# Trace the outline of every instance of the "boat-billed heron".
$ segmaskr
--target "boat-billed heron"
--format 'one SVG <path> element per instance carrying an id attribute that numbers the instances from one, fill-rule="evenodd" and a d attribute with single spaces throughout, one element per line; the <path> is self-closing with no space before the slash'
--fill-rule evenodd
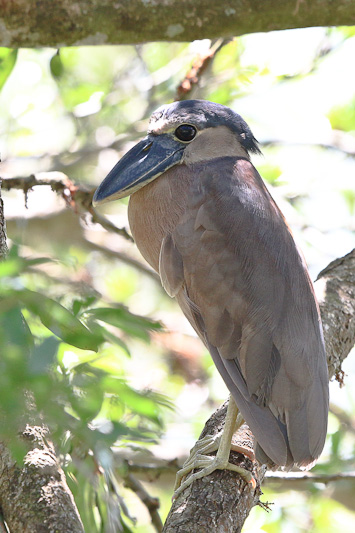
<path id="1" fill-rule="evenodd" d="M 206 101 L 190 100 L 162 106 L 151 115 L 148 135 L 120 160 L 98 188 L 94 197 L 94 205 L 131 195 L 128 213 L 131 231 L 142 255 L 159 274 L 165 291 L 177 300 L 183 312 L 209 351 L 231 394 L 225 426 L 216 457 L 205 456 L 213 449 L 210 442 L 198 450 L 197 457 L 188 461 L 178 476 L 178 481 L 195 467 L 203 468 L 180 486 L 181 491 L 193 480 L 220 468 L 241 470 L 228 462 L 232 435 L 235 430 L 238 409 L 255 437 L 255 455 L 259 462 L 274 466 L 311 468 L 322 451 L 326 437 L 328 408 L 328 373 L 319 311 L 306 265 L 297 248 L 283 216 L 250 160 L 250 153 L 259 153 L 257 142 L 245 121 L 228 107 Z M 245 470 L 243 476 L 250 481 Z"/>

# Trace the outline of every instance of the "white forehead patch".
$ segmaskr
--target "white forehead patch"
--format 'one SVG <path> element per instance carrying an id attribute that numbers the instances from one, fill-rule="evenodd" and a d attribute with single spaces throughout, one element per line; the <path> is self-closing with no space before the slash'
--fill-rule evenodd
<path id="1" fill-rule="evenodd" d="M 148 135 L 149 133 L 160 134 L 169 132 L 175 130 L 177 125 L 178 124 L 174 125 L 170 121 L 166 121 L 166 119 L 162 117 L 157 120 L 151 121 L 149 122 L 148 131 Z"/>

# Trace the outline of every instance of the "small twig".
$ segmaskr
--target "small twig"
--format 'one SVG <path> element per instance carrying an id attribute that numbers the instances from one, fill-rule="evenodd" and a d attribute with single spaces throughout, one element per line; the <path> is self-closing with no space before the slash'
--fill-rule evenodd
<path id="1" fill-rule="evenodd" d="M 177 471 L 182 467 L 178 463 L 178 459 L 174 459 L 163 464 L 156 465 L 148 464 L 136 464 L 129 461 L 127 463 L 127 467 L 130 473 L 141 474 L 147 475 L 151 479 L 155 479 L 159 478 L 162 474 L 171 474 L 175 475 Z"/>
<path id="2" fill-rule="evenodd" d="M 92 216 L 92 221 L 99 224 L 105 229 L 112 232 L 117 234 L 123 237 L 131 242 L 135 242 L 134 241 L 132 237 L 127 231 L 125 228 L 119 228 L 106 218 L 104 216 L 100 215 L 91 207 L 91 208 L 87 210 L 89 211 Z"/>
<path id="3" fill-rule="evenodd" d="M 354 434 L 355 432 L 355 421 L 345 412 L 338 406 L 334 404 L 331 403 L 330 406 L 329 410 L 333 415 L 337 417 L 340 422 L 346 426 L 346 430 Z"/>
<path id="4" fill-rule="evenodd" d="M 275 504 L 272 502 L 261 502 L 260 499 L 257 503 L 258 506 L 262 508 L 262 509 L 268 513 L 271 511 L 272 511 L 271 505 Z"/>
<path id="5" fill-rule="evenodd" d="M 333 474 L 317 474 L 309 472 L 308 473 L 300 472 L 287 473 L 281 472 L 267 472 L 264 479 L 264 483 L 269 483 L 277 481 L 297 482 L 301 482 L 324 483 L 326 484 L 331 482 L 343 480 L 355 480 L 355 471 L 350 472 Z"/>
<path id="6" fill-rule="evenodd" d="M 146 266 L 138 260 L 123 252 L 116 251 L 92 242 L 86 239 L 86 243 L 91 249 L 99 252 L 105 255 L 123 262 L 135 268 L 139 271 L 148 276 L 155 281 L 158 282 L 160 287 L 162 288 L 160 278 L 156 272 L 148 266 Z M 162 294 L 166 294 L 164 290 Z"/>
<path id="7" fill-rule="evenodd" d="M 147 508 L 150 514 L 152 523 L 155 529 L 159 533 L 161 533 L 163 528 L 163 524 L 159 515 L 158 510 L 160 506 L 159 500 L 149 495 L 145 488 L 143 487 L 142 483 L 135 478 L 131 473 L 127 472 L 127 473 L 124 477 L 124 485 L 133 491 Z"/>
<path id="8" fill-rule="evenodd" d="M 140 272 L 148 276 L 152 279 L 157 282 L 157 286 L 162 290 L 162 294 L 166 296 L 166 294 L 162 287 L 159 276 L 153 270 L 146 266 L 138 260 L 123 252 L 114 251 L 109 248 L 101 246 L 86 239 L 83 241 L 90 251 L 96 251 L 110 258 L 113 258 L 123 262 L 136 269 Z M 82 281 L 73 281 L 67 278 L 63 278 L 59 276 L 49 275 L 46 271 L 41 268 L 34 267 L 30 267 L 26 270 L 61 284 L 68 285 L 76 288 L 77 291 L 80 291 L 82 286 Z M 87 281 L 85 285 L 88 285 Z"/>
<path id="9" fill-rule="evenodd" d="M 277 481 L 281 482 L 285 481 L 316 482 L 328 483 L 334 481 L 349 479 L 355 479 L 355 472 L 351 472 L 339 474 L 319 474 L 299 472 L 286 473 L 281 471 L 279 472 L 267 472 L 265 479 L 266 482 L 273 482 Z M 136 464 L 129 461 L 127 463 L 127 468 L 129 472 L 146 476 L 151 479 L 156 479 L 163 474 L 175 474 L 179 468 L 178 462 L 176 459 L 162 464 L 157 465 L 145 464 Z"/>
<path id="10" fill-rule="evenodd" d="M 343 480 L 355 480 L 355 471 L 345 473 L 329 474 L 320 474 L 309 472 L 294 472 L 288 473 L 279 471 L 281 472 L 267 472 L 263 482 L 272 483 L 276 481 L 281 482 L 308 482 L 317 483 L 315 482 L 328 483 Z M 143 464 L 137 464 L 127 461 L 126 465 L 129 472 L 146 476 L 152 479 L 156 479 L 163 474 L 175 474 L 179 468 L 178 461 L 175 459 L 174 461 L 170 461 L 159 465 Z"/>
<path id="11" fill-rule="evenodd" d="M 198 84 L 203 74 L 210 65 L 218 52 L 233 39 L 229 38 L 226 38 L 224 39 L 219 39 L 215 42 L 213 44 L 207 52 L 203 55 L 199 54 L 193 62 L 190 69 L 177 88 L 175 101 L 185 100 L 191 92 L 194 86 Z"/>
<path id="12" fill-rule="evenodd" d="M 6 256 L 8 252 L 7 240 L 6 231 L 6 222 L 4 216 L 3 201 L 1 196 L 1 192 L 2 182 L 0 177 L 0 261 L 5 260 Z"/>
<path id="13" fill-rule="evenodd" d="M 134 240 L 125 228 L 119 228 L 103 216 L 98 214 L 94 209 L 92 205 L 93 189 L 88 191 L 76 185 L 67 177 L 62 180 L 48 178 L 38 179 L 34 174 L 27 177 L 4 178 L 2 181 L 3 190 L 9 190 L 14 189 L 23 190 L 26 198 L 29 190 L 36 186 L 50 186 L 53 191 L 59 193 L 63 198 L 68 206 L 75 212 L 81 214 L 85 211 L 90 213 L 93 222 L 99 224 L 105 229 L 115 233 L 132 242 Z"/>

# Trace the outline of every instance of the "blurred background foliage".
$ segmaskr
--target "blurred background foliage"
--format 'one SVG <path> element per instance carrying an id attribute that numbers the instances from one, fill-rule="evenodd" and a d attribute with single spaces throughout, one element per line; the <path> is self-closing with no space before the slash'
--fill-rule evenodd
<path id="1" fill-rule="evenodd" d="M 228 393 L 207 353 L 171 299 L 162 290 L 157 278 L 143 262 L 130 240 L 102 228 L 80 204 L 68 208 L 63 197 L 44 185 L 31 190 L 3 192 L 10 250 L 7 261 L 0 265 L 0 338 L 2 349 L 0 380 L 1 438 L 11 442 L 14 455 L 20 459 L 23 452 L 15 438 L 23 412 L 30 410 L 33 400 L 50 428 L 87 532 L 131 530 L 138 533 L 154 531 L 147 509 L 129 487 L 126 458 L 137 464 L 161 465 L 186 455 L 213 409 L 225 399 Z M 244 117 L 260 142 L 263 155 L 252 158 L 285 215 L 308 262 L 313 278 L 330 261 L 354 248 L 355 209 L 355 28 L 309 29 L 250 35 L 223 44 L 188 97 L 208 99 L 230 106 Z M 36 175 L 38 179 L 70 180 L 90 192 L 134 142 L 145 134 L 149 114 L 159 105 L 172 101 L 193 62 L 206 56 L 212 43 L 207 40 L 184 44 L 151 43 L 139 46 L 93 47 L 12 51 L 0 49 L 0 145 L 2 178 Z M 355 482 L 348 480 L 325 484 L 274 481 L 265 482 L 263 500 L 273 502 L 271 513 L 255 507 L 245 525 L 244 532 L 353 532 L 355 520 Z M 354 357 L 349 356 L 344 366 L 346 387 L 331 384 L 331 407 L 328 442 L 315 471 L 326 474 L 353 471 L 355 446 L 355 394 L 351 384 L 355 371 Z M 149 494 L 160 499 L 163 519 L 169 510 L 174 466 L 163 475 L 141 478 Z M 99 211 L 117 226 L 126 227 L 127 198 Z"/>

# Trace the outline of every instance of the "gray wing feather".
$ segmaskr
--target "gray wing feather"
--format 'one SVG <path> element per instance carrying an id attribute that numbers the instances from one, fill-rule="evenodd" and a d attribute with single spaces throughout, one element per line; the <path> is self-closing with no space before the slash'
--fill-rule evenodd
<path id="1" fill-rule="evenodd" d="M 160 256 L 160 273 L 164 287 L 171 296 L 175 295 L 183 311 L 209 349 L 217 367 L 256 438 L 259 457 L 280 465 L 289 465 L 294 462 L 304 467 L 311 466 L 323 447 L 327 425 L 328 397 L 328 377 L 319 314 L 307 270 L 280 211 L 269 194 L 256 170 L 248 161 L 229 158 L 221 158 L 206 165 L 196 165 L 193 169 L 195 179 L 190 188 L 186 210 L 173 231 L 163 241 Z"/>
<path id="2" fill-rule="evenodd" d="M 183 264 L 181 255 L 177 249 L 170 233 L 163 240 L 162 242 L 159 259 L 159 272 L 162 284 L 166 292 L 173 298 L 181 289 L 184 283 L 183 270 Z"/>

